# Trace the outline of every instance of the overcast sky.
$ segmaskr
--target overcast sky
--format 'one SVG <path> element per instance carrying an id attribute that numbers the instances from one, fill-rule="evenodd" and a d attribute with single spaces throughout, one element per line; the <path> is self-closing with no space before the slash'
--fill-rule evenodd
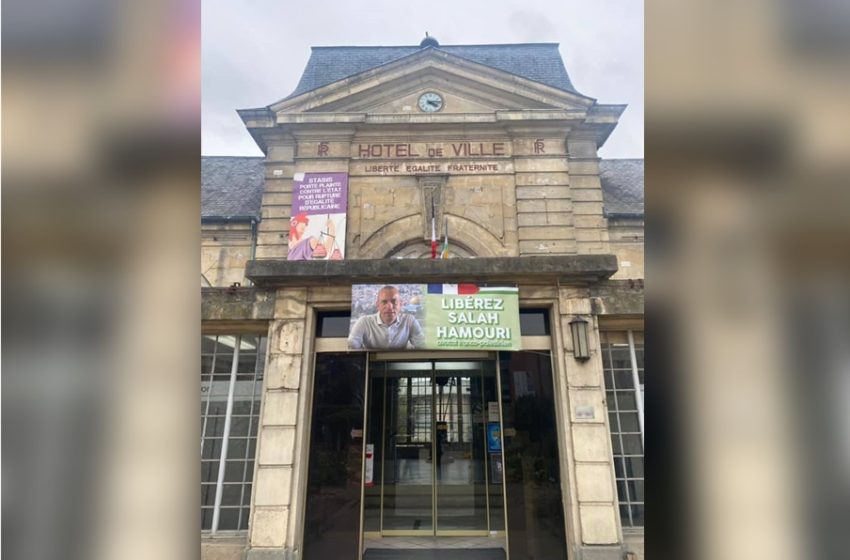
<path id="1" fill-rule="evenodd" d="M 604 158 L 643 158 L 644 83 L 643 78 L 643 0 L 419 0 L 415 2 L 374 0 L 202 0 L 202 154 L 207 155 L 262 155 L 237 115 L 236 109 L 266 106 L 292 93 L 309 58 L 311 46 L 348 45 L 418 45 L 426 31 L 444 45 L 537 42 L 557 42 L 572 82 L 578 91 L 603 103 L 628 104 L 617 127 L 599 153 Z"/>

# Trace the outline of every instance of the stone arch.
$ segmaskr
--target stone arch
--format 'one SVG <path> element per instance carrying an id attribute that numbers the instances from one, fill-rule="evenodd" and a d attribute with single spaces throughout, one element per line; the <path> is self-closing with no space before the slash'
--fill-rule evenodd
<path id="1" fill-rule="evenodd" d="M 422 214 L 414 214 L 393 221 L 385 225 L 370 235 L 360 248 L 360 254 L 362 258 L 382 259 L 396 254 L 405 248 L 423 241 L 419 235 L 411 237 L 410 232 L 421 233 L 422 221 Z M 455 244 L 463 248 L 472 256 L 484 257 L 503 256 L 507 255 L 503 242 L 487 230 L 469 219 L 449 214 L 444 214 L 449 224 L 449 239 L 450 245 Z"/>
<path id="2" fill-rule="evenodd" d="M 421 227 L 421 214 L 413 214 L 395 220 L 386 224 L 371 234 L 362 244 L 359 251 L 361 258 L 367 258 L 380 259 L 398 244 L 398 239 L 408 239 L 410 231 L 419 231 Z"/>

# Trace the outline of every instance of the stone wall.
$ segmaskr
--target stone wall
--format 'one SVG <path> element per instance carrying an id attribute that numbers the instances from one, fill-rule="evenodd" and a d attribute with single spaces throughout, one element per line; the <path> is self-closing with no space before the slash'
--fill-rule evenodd
<path id="1" fill-rule="evenodd" d="M 645 538 L 643 530 L 638 531 L 634 531 L 624 532 L 624 548 L 626 552 L 632 554 L 627 560 L 645 560 Z"/>
<path id="2" fill-rule="evenodd" d="M 644 267 L 644 218 L 625 219 L 609 218 L 609 232 L 611 252 L 618 257 L 618 272 L 611 278 L 616 279 L 641 279 L 645 278 Z"/>
<path id="3" fill-rule="evenodd" d="M 247 548 L 247 540 L 242 536 L 241 538 L 210 538 L 206 539 L 201 542 L 201 558 L 204 560 L 243 560 L 245 552 Z"/>
<path id="4" fill-rule="evenodd" d="M 251 257 L 252 241 L 252 233 L 250 221 L 240 223 L 208 223 L 202 224 L 201 233 L 201 263 L 202 285 L 212 287 L 226 287 L 231 286 L 235 283 L 246 284 L 245 272 L 246 264 Z"/>

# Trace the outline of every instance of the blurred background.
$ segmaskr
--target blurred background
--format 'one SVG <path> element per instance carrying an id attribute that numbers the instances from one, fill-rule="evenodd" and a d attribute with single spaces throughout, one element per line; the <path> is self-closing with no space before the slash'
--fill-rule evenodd
<path id="1" fill-rule="evenodd" d="M 2 472 L 2 555 L 22 559 L 191 558 L 198 555 L 199 502 L 197 373 L 200 359 L 199 298 L 200 2 L 196 0 L 138 2 L 93 0 L 13 0 L 2 4 L 2 184 L 3 313 Z"/>
<path id="2" fill-rule="evenodd" d="M 647 505 L 647 558 L 846 558 L 850 553 L 850 284 L 850 141 L 846 132 L 850 78 L 850 3 L 835 1 L 754 0 L 750 2 L 653 0 L 646 3 L 646 48 L 647 366 L 648 376 L 647 425 L 648 494 L 660 503 Z"/>
<path id="3" fill-rule="evenodd" d="M 850 553 L 850 293 L 850 143 L 847 133 L 850 74 L 850 3 L 834 1 L 801 2 L 770 0 L 745 2 L 684 0 L 646 2 L 647 364 L 648 377 L 647 424 L 648 495 L 662 503 L 647 505 L 647 558 L 846 558 Z"/>
<path id="4" fill-rule="evenodd" d="M 850 547 L 850 226 L 850 105 L 850 9 L 847 2 L 774 0 L 649 0 L 645 3 L 647 226 L 647 449 L 649 493 L 646 548 L 649 558 L 847 558 Z M 2 5 L 2 126 L 3 312 L 2 449 L 3 552 L 11 558 L 190 558 L 198 556 L 197 381 L 199 342 L 200 1 L 10 0 Z"/>

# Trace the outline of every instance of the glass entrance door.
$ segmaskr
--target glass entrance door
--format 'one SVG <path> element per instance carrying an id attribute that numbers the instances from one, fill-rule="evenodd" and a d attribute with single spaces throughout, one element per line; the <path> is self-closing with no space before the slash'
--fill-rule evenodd
<path id="1" fill-rule="evenodd" d="M 482 535 L 504 530 L 500 421 L 494 360 L 421 360 L 371 362 L 367 425 L 364 516 L 364 530 L 385 535 Z"/>
<path id="2" fill-rule="evenodd" d="M 434 471 L 432 463 L 434 444 L 431 362 L 416 362 L 400 364 L 387 364 L 385 377 L 386 391 L 382 445 L 383 449 L 383 507 L 382 532 L 405 531 L 432 532 L 434 528 L 433 509 L 433 491 Z"/>

